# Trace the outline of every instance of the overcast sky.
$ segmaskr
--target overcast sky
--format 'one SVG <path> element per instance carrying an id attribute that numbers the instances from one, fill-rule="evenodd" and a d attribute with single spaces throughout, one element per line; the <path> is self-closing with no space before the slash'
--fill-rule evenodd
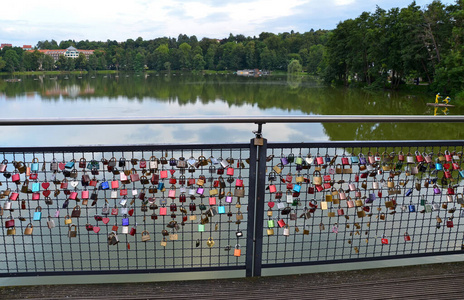
<path id="1" fill-rule="evenodd" d="M 406 7 L 413 1 L 395 0 L 233 0 L 212 1 L 214 0 L 86 0 L 73 1 L 53 0 L 13 0 L 4 5 L 0 19 L 0 43 L 12 43 L 14 47 L 26 44 L 36 45 L 38 41 L 54 39 L 58 42 L 70 39 L 78 41 L 87 39 L 101 41 L 111 40 L 124 41 L 130 38 L 134 39 L 141 37 L 145 40 L 166 36 L 176 37 L 180 34 L 196 35 L 199 40 L 204 37 L 221 39 L 229 36 L 229 33 L 250 36 L 257 36 L 262 32 L 280 33 L 293 31 L 302 33 L 314 29 L 333 29 L 341 21 L 359 16 L 363 11 L 374 12 L 377 5 L 386 10 L 395 7 Z M 423 7 L 432 2 L 432 0 L 417 0 L 416 4 Z M 455 0 L 443 0 L 442 3 L 448 4 L 455 3 Z"/>

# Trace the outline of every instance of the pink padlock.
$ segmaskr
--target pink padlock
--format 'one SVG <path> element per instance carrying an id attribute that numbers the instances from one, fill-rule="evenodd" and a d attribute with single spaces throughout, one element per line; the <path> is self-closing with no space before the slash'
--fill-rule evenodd
<path id="1" fill-rule="evenodd" d="M 69 198 L 69 199 L 74 200 L 78 199 L 77 198 L 78 193 L 76 192 L 71 192 Z"/>
<path id="2" fill-rule="evenodd" d="M 209 197 L 209 205 L 216 205 L 216 197 Z"/>

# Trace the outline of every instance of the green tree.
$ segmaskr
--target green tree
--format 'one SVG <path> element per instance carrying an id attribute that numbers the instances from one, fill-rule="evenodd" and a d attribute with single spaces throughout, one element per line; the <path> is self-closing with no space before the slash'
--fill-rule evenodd
<path id="1" fill-rule="evenodd" d="M 153 68 L 157 70 L 163 70 L 164 68 L 165 63 L 169 61 L 170 51 L 168 44 L 163 44 L 161 45 L 155 49 L 154 54 L 154 61 L 152 67 Z"/>
<path id="2" fill-rule="evenodd" d="M 87 67 L 87 59 L 84 53 L 79 53 L 79 55 L 75 60 L 75 68 L 79 69 L 80 70 L 85 70 Z"/>
<path id="3" fill-rule="evenodd" d="M 191 46 L 185 42 L 179 45 L 179 60 L 180 68 L 185 70 L 189 70 L 190 69 L 191 55 Z"/>
<path id="4" fill-rule="evenodd" d="M 49 55 L 45 55 L 43 56 L 42 65 L 42 69 L 45 70 L 49 71 L 54 69 L 55 65 L 54 58 Z"/>
<path id="5" fill-rule="evenodd" d="M 0 70 L 4 69 L 6 65 L 6 63 L 0 55 Z"/>
<path id="6" fill-rule="evenodd" d="M 202 55 L 200 54 L 196 54 L 193 59 L 193 66 L 194 70 L 200 71 L 203 70 L 206 63 L 205 62 Z"/>
<path id="7" fill-rule="evenodd" d="M 288 65 L 287 71 L 290 75 L 291 74 L 301 73 L 302 69 L 302 67 L 300 63 L 297 59 L 292 59 Z"/>
<path id="8" fill-rule="evenodd" d="M 16 51 L 10 49 L 6 51 L 3 57 L 4 61 L 5 59 L 6 66 L 6 70 L 9 72 L 14 72 L 19 68 L 20 64 L 20 58 Z"/>
<path id="9" fill-rule="evenodd" d="M 134 71 L 139 72 L 140 72 L 144 71 L 145 65 L 145 57 L 142 53 L 138 52 L 135 57 L 134 64 Z"/>

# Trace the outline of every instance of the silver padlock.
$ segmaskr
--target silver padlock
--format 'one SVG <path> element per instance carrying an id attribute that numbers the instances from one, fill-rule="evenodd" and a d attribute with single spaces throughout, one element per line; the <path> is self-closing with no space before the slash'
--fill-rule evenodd
<path id="1" fill-rule="evenodd" d="M 289 191 L 287 191 L 286 198 L 287 199 L 286 202 L 290 204 L 293 203 L 293 194 Z"/>
<path id="2" fill-rule="evenodd" d="M 285 227 L 283 231 L 283 235 L 285 236 L 289 236 L 290 232 L 288 227 Z"/>
<path id="3" fill-rule="evenodd" d="M 6 201 L 4 204 L 3 208 L 5 209 L 3 210 L 9 210 L 11 209 L 11 205 L 12 205 L 11 201 Z"/>
<path id="4" fill-rule="evenodd" d="M 127 215 L 128 213 L 128 208 L 126 207 L 122 207 L 121 210 L 121 214 L 123 215 Z"/>
<path id="5" fill-rule="evenodd" d="M 129 227 L 127 226 L 122 226 L 122 233 L 124 234 L 128 234 L 129 232 Z"/>

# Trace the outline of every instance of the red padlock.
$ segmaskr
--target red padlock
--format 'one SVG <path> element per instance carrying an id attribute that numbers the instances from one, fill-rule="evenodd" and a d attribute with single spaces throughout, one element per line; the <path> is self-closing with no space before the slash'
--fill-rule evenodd
<path id="1" fill-rule="evenodd" d="M 276 191 L 276 186 L 274 185 L 270 185 L 269 188 L 270 193 L 275 193 Z"/>
<path id="2" fill-rule="evenodd" d="M 136 228 L 134 227 L 132 227 L 129 233 L 132 237 L 133 236 L 136 234 Z"/>
<path id="3" fill-rule="evenodd" d="M 406 241 L 410 241 L 411 239 L 410 235 L 406 232 L 404 234 L 404 240 Z"/>

